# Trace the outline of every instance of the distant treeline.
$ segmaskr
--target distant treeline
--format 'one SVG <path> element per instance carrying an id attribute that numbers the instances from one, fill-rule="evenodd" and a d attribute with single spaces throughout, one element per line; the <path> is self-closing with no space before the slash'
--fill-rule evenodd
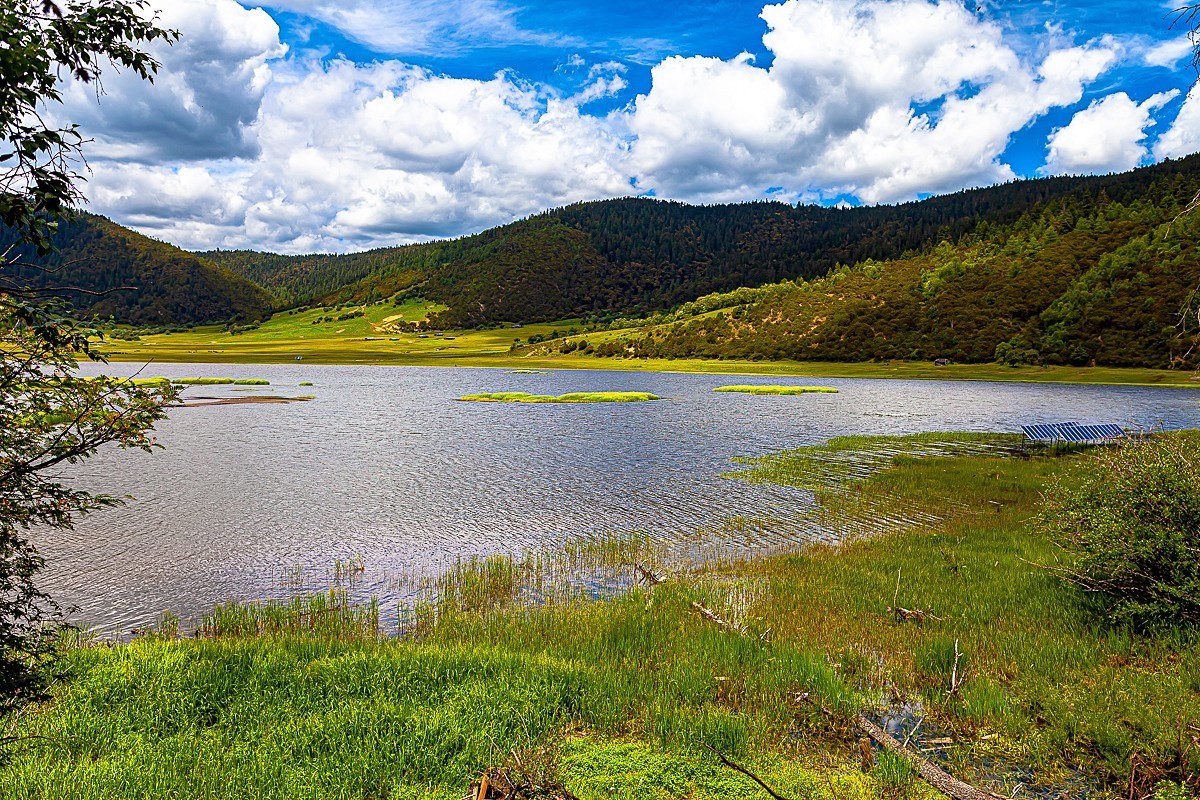
<path id="1" fill-rule="evenodd" d="M 892 206 L 832 208 L 764 202 L 706 206 L 633 198 L 576 204 L 460 239 L 341 255 L 284 256 L 244 251 L 189 254 L 88 214 L 65 226 L 58 235 L 59 253 L 39 263 L 59 272 L 25 271 L 30 281 L 100 292 L 131 285 L 137 290 L 72 295 L 79 311 L 143 325 L 254 321 L 273 309 L 421 298 L 448 307 L 429 321 L 431 327 L 457 328 L 580 317 L 606 324 L 622 318 L 659 323 L 654 329 L 602 347 L 607 354 L 821 359 L 930 358 L 1120 364 L 1192 364 L 1189 335 L 1179 336 L 1180 313 L 1197 283 L 1195 219 L 1169 224 L 1200 187 L 1200 155 L 1116 175 L 1025 180 Z"/>
<path id="2" fill-rule="evenodd" d="M 1200 285 L 1200 212 L 1176 218 L 1200 188 L 1200 160 L 1195 158 L 1084 185 L 1085 189 L 1042 202 L 1006 225 L 983 221 L 961 237 L 946 236 L 922 253 L 887 261 L 867 260 L 810 281 L 786 282 L 702 299 L 631 335 L 592 345 L 591 351 L 600 356 L 821 360 L 924 359 L 948 358 L 956 361 L 1196 368 L 1198 289 Z"/>
<path id="3" fill-rule="evenodd" d="M 581 316 L 602 317 L 646 315 L 674 307 L 708 294 L 827 274 L 837 266 L 918 254 L 940 243 L 1004 228 L 1052 200 L 1092 203 L 1102 195 L 1112 202 L 1133 203 L 1157 183 L 1177 181 L 1190 185 L 1200 167 L 1196 157 L 1113 176 L 1023 180 L 899 205 L 856 208 L 794 207 L 772 201 L 700 207 L 639 197 L 577 204 L 461 239 L 336 256 L 282 256 L 244 252 L 203 254 L 273 291 L 280 307 L 314 303 L 372 302 L 397 296 L 419 296 L 450 307 L 433 322 L 443 327 L 466 327 L 498 322 L 534 322 Z"/>

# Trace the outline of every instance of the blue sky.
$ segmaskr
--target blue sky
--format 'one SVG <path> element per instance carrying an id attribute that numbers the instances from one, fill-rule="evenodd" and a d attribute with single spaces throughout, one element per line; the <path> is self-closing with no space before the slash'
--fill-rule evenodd
<path id="1" fill-rule="evenodd" d="M 677 3 L 452 0 L 159 0 L 163 21 L 184 34 L 179 44 L 159 53 L 164 72 L 154 88 L 114 75 L 99 103 L 81 87 L 69 94 L 64 112 L 92 135 L 90 194 L 95 211 L 187 247 L 251 247 L 287 252 L 354 249 L 468 233 L 567 202 L 641 193 L 699 203 L 773 198 L 791 202 L 896 202 L 1020 177 L 1117 171 L 1200 150 L 1200 98 L 1184 31 L 1171 29 L 1170 5 L 1122 0 L 1082 3 L 931 0 L 788 0 L 778 3 L 683 0 Z"/>

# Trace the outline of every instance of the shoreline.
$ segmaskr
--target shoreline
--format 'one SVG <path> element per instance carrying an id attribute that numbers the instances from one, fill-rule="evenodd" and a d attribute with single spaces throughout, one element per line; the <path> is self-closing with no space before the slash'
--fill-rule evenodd
<path id="1" fill-rule="evenodd" d="M 197 636 L 189 636 L 171 615 L 136 639 L 109 647 L 80 642 L 65 654 L 76 677 L 19 724 L 31 742 L 0 768 L 0 781 L 30 796 L 57 797 L 90 786 L 107 798 L 187 791 L 200 764 L 208 796 L 293 797 L 286 787 L 319 777 L 320 796 L 345 796 L 346 774 L 376 776 L 387 795 L 455 800 L 484 772 L 534 762 L 584 800 L 689 797 L 699 800 L 761 795 L 696 743 L 737 760 L 788 797 L 932 799 L 935 792 L 881 753 L 863 762 L 856 718 L 880 724 L 890 717 L 932 763 L 969 784 L 1007 796 L 1020 785 L 1041 796 L 1083 788 L 1099 797 L 1135 782 L 1146 797 L 1159 779 L 1173 780 L 1175 717 L 1194 720 L 1200 698 L 1193 689 L 1200 648 L 1193 638 L 1137 634 L 1107 625 L 1076 588 L 1035 565 L 1054 559 L 1057 547 L 1036 522 L 1046 487 L 1079 474 L 1078 454 L 1043 453 L 1016 459 L 986 448 L 988 434 L 931 434 L 917 437 L 852 437 L 745 462 L 747 480 L 816 487 L 825 509 L 850 524 L 883 511 L 929 512 L 913 526 L 786 553 L 700 566 L 663 560 L 652 539 L 616 540 L 591 550 L 570 550 L 541 574 L 510 554 L 461 560 L 437 580 L 431 600 L 413 607 L 401 637 L 380 637 L 377 602 L 356 606 L 337 593 L 307 595 L 274 604 L 231 603 L 214 610 Z M 581 567 L 625 571 L 638 570 L 626 592 L 603 598 L 581 594 L 568 580 Z M 835 451 L 873 462 L 867 475 L 846 476 L 826 457 Z M 534 587 L 553 602 L 530 603 Z"/>
<path id="2" fill-rule="evenodd" d="M 1023 383 L 1047 383 L 1200 389 L 1200 373 L 1138 367 L 1010 367 L 993 364 L 955 364 L 939 367 L 926 362 L 807 362 L 785 361 L 762 362 L 691 359 L 602 359 L 590 356 L 531 357 L 497 353 L 444 356 L 414 356 L 402 353 L 319 353 L 299 359 L 249 347 L 245 352 L 113 352 L 105 355 L 110 362 L 118 363 L 283 365 L 474 368 L 644 372 L 810 378 L 846 378 Z"/>

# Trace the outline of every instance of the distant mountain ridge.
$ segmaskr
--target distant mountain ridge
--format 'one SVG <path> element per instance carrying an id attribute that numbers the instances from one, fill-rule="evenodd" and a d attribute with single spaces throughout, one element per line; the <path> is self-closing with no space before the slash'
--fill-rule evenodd
<path id="1" fill-rule="evenodd" d="M 246 251 L 186 252 L 87 213 L 64 225 L 56 238 L 61 252 L 40 263 L 60 271 L 51 275 L 28 269 L 29 280 L 101 292 L 132 285 L 136 290 L 71 295 L 79 313 L 143 325 L 256 320 L 284 308 L 423 298 L 447 307 L 429 325 L 448 328 L 584 317 L 594 322 L 651 317 L 658 323 L 600 348 L 610 355 L 841 359 L 945 357 L 965 361 L 1023 358 L 1079 363 L 1154 364 L 1195 358 L 1172 334 L 1191 287 L 1199 285 L 1191 220 L 1178 222 L 1169 241 L 1161 230 L 1200 187 L 1200 155 L 1115 175 L 1026 180 L 893 206 L 834 208 L 761 202 L 703 207 L 636 197 L 575 204 L 460 239 L 341 255 L 284 256 Z"/>
<path id="2" fill-rule="evenodd" d="M 38 287 L 69 287 L 58 294 L 71 303 L 75 314 L 83 318 L 113 316 L 116 320 L 140 325 L 165 325 L 214 322 L 247 322 L 262 319 L 270 315 L 274 299 L 269 293 L 245 277 L 200 256 L 140 234 L 97 215 L 85 213 L 62 223 L 53 240 L 59 252 L 40 258 L 26 248 L 15 249 L 16 263 L 6 268 Z M 0 230 L 0 248 L 12 244 L 12 236 Z"/>
<path id="3" fill-rule="evenodd" d="M 669 309 L 707 294 L 825 275 L 840 265 L 852 265 L 866 259 L 887 260 L 925 251 L 940 241 L 958 241 L 963 235 L 1011 224 L 1044 203 L 1069 197 L 1084 201 L 1102 196 L 1117 202 L 1131 202 L 1162 180 L 1192 181 L 1200 171 L 1200 156 L 1115 175 L 1025 180 L 892 206 L 836 208 L 764 202 L 703 206 L 635 197 L 575 204 L 460 239 L 341 255 L 283 256 L 242 251 L 200 254 L 262 285 L 276 296 L 278 306 L 371 302 L 395 296 L 423 297 L 450 307 L 433 323 L 446 327 L 465 327 L 498 322 L 531 322 L 592 315 L 637 316 Z"/>
<path id="4" fill-rule="evenodd" d="M 809 281 L 777 283 L 701 299 L 628 331 L 567 341 L 549 347 L 620 357 L 778 359 L 847 361 L 948 358 L 955 361 L 1200 368 L 1200 212 L 1180 214 L 1200 188 L 1200 159 L 1192 158 L 1139 174 L 1154 177 L 1142 190 L 1130 181 L 1092 183 L 1101 190 L 1069 194 L 1040 203 L 1008 225 L 980 223 L 972 232 L 899 259 L 863 261 Z"/>

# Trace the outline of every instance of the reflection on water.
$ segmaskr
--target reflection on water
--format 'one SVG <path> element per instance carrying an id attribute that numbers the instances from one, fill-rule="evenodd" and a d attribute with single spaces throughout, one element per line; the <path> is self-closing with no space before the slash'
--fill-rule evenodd
<path id="1" fill-rule="evenodd" d="M 414 579 L 469 555 L 556 545 L 574 536 L 637 530 L 658 537 L 681 536 L 699 528 L 756 532 L 733 544 L 753 550 L 812 534 L 800 517 L 813 506 L 809 492 L 721 478 L 736 456 L 753 456 L 853 433 L 908 433 L 933 430 L 1016 431 L 1020 423 L 1068 420 L 1185 427 L 1200 425 L 1200 395 L 1187 390 L 990 383 L 827 379 L 841 394 L 766 397 L 710 392 L 729 380 L 720 376 L 573 371 L 521 375 L 490 369 L 302 366 L 298 365 L 153 365 L 144 374 L 267 377 L 271 387 L 248 387 L 252 394 L 316 395 L 310 403 L 207 406 L 178 409 L 158 429 L 163 449 L 152 455 L 111 450 L 80 466 L 71 476 L 89 489 L 138 498 L 125 507 L 95 513 L 71 532 L 49 532 L 37 538 L 48 565 L 43 583 L 65 605 L 78 606 L 77 620 L 110 633 L 149 623 L 168 607 L 188 621 L 223 600 L 279 596 L 330 585 L 338 561 L 362 560 L 354 594 L 381 596 L 386 608 L 406 594 Z M 661 402 L 588 405 L 477 404 L 454 401 L 465 393 L 506 390 L 558 395 L 569 391 L 644 390 L 670 399 Z M 247 387 L 197 386 L 188 395 L 239 397 Z M 761 536 L 762 526 L 726 525 L 729 519 L 770 520 L 770 536 Z M 738 382 L 787 383 L 777 378 L 738 378 Z M 107 371 L 128 374 L 139 367 L 117 364 Z"/>

